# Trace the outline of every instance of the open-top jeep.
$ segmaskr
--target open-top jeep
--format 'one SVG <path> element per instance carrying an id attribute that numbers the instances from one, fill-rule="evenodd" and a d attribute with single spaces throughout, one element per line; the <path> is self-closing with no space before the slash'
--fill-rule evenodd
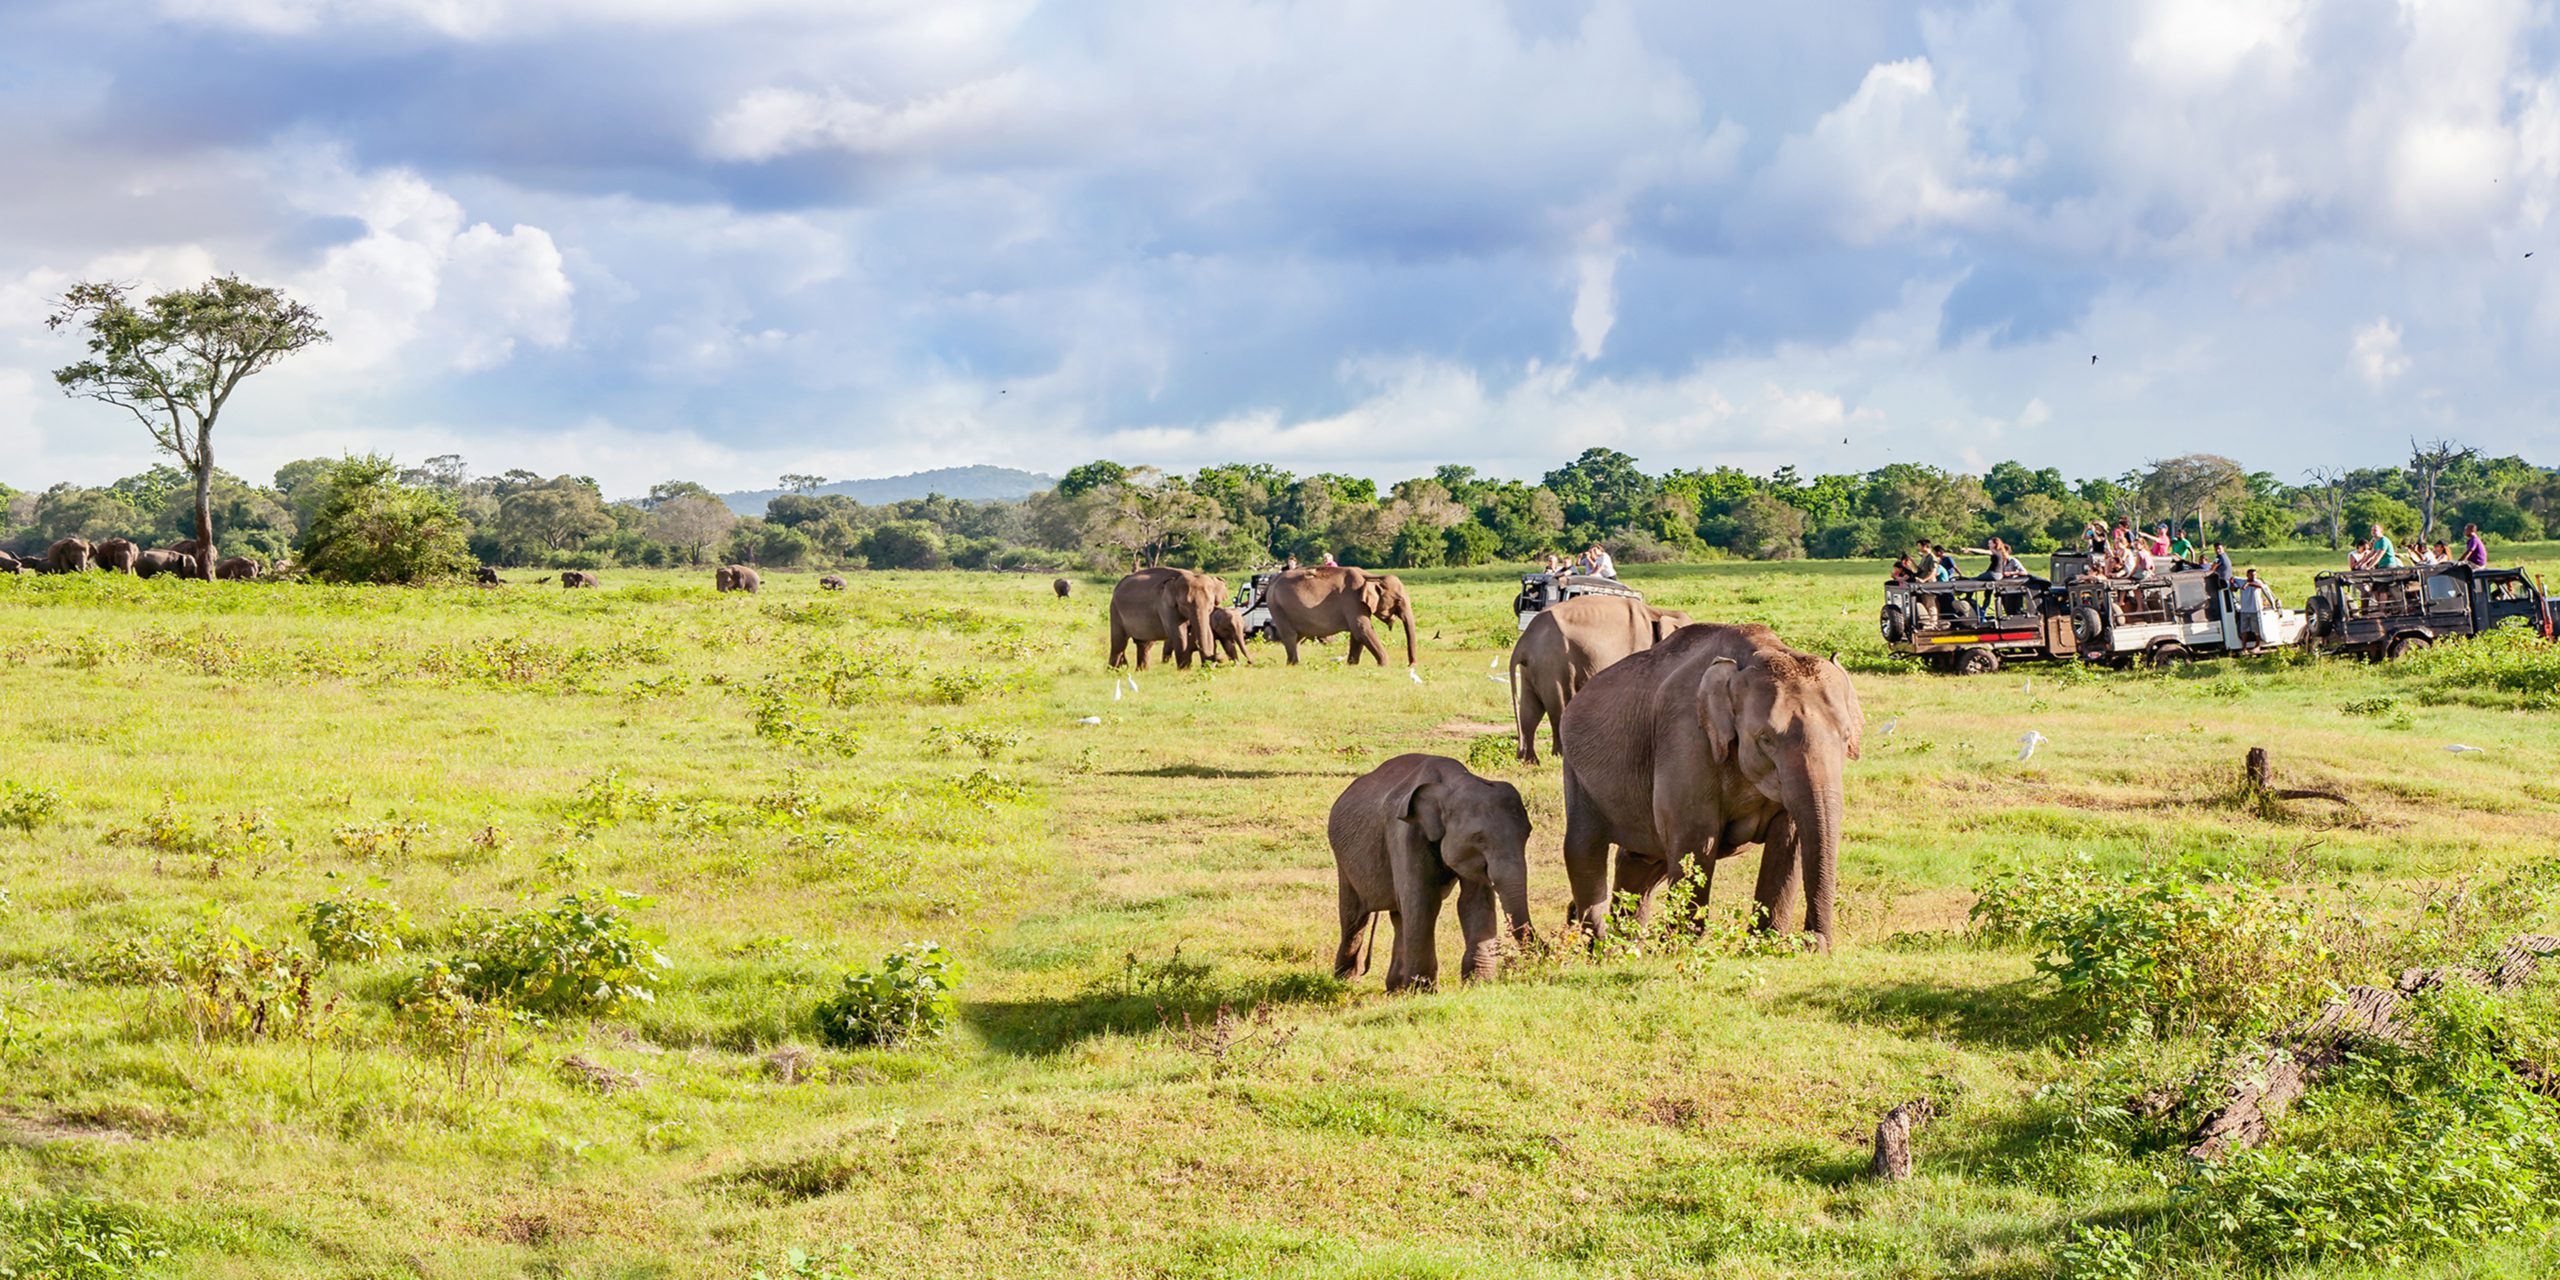
<path id="1" fill-rule="evenodd" d="M 1241 628 L 1244 635 L 1276 643 L 1277 638 L 1271 624 L 1271 612 L 1266 593 L 1267 586 L 1279 573 L 1275 570 L 1252 573 L 1248 582 L 1236 592 L 1232 604 L 1241 613 Z"/>
<path id="2" fill-rule="evenodd" d="M 1569 599 L 1587 595 L 1610 595 L 1639 600 L 1643 598 L 1640 592 L 1613 578 L 1581 575 L 1534 573 L 1523 576 L 1521 589 L 1515 598 L 1514 609 L 1518 627 L 1524 631 L 1537 614 Z"/>
<path id="3" fill-rule="evenodd" d="M 2082 576 L 2062 589 L 2081 658 L 2123 664 L 2139 661 L 2152 665 L 2170 665 L 2200 657 L 2224 655 L 2300 644 L 2310 623 L 2302 611 L 2278 608 L 2251 610 L 2239 607 L 2238 586 L 2205 569 L 2185 569 L 2130 578 Z"/>
<path id="4" fill-rule="evenodd" d="M 2312 634 L 2323 648 L 2393 659 L 2442 638 L 2483 633 L 2510 619 L 2520 620 L 2548 638 L 2554 631 L 2553 613 L 2542 582 L 2521 568 L 2473 569 L 2460 563 L 2321 573 L 2315 581 L 2312 605 Z"/>
<path id="5" fill-rule="evenodd" d="M 1963 674 L 1988 674 L 2006 662 L 2024 658 L 2069 659 L 2076 653 L 2069 626 L 2047 581 L 2030 576 L 1889 583 L 1878 623 L 1884 639 L 1894 652 L 1918 656 L 1935 669 Z"/>

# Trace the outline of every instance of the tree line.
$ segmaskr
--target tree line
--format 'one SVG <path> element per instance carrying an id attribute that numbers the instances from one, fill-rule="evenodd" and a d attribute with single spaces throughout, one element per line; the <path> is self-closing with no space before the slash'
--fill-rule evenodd
<path id="1" fill-rule="evenodd" d="M 215 468 L 203 489 L 217 539 L 237 553 L 324 563 L 356 554 L 366 565 L 341 576 L 393 581 L 467 571 L 475 564 L 572 568 L 687 566 L 723 562 L 769 566 L 1024 569 L 1168 563 L 1232 571 L 1291 557 L 1397 568 L 1518 562 L 1601 543 L 1623 562 L 1713 558 L 1858 558 L 1894 555 L 1922 539 L 1963 546 L 1998 537 L 2023 554 L 2071 542 L 2088 523 L 2172 524 L 2200 538 L 2239 546 L 2346 545 L 2375 523 L 2399 537 L 2450 538 L 2468 523 L 2503 541 L 2560 537 L 2560 472 L 2435 441 L 2416 445 L 2403 465 L 2310 473 L 2294 484 L 2209 453 L 2169 458 L 2115 477 L 2068 480 L 2057 470 L 2003 461 L 1978 476 L 1912 463 L 1805 479 L 1791 467 L 1758 476 L 1730 467 L 1648 473 L 1628 454 L 1597 447 L 1532 482 L 1486 477 L 1458 464 L 1386 486 L 1338 472 L 1300 476 L 1268 464 L 1230 464 L 1179 474 L 1100 460 L 1070 469 L 1054 487 L 1022 501 L 962 501 L 936 496 L 878 505 L 811 493 L 816 477 L 792 476 L 762 516 L 739 516 L 701 483 L 669 480 L 637 498 L 609 502 L 593 478 L 515 470 L 475 476 L 457 454 L 403 469 L 380 457 L 289 462 L 262 486 Z M 100 487 L 0 488 L 0 547 L 34 553 L 63 537 L 127 537 L 152 546 L 195 535 L 196 477 L 164 464 Z"/>

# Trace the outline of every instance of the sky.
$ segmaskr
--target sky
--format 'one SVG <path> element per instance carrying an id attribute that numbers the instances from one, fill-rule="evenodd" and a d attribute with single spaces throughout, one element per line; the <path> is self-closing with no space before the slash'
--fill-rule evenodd
<path id="1" fill-rule="evenodd" d="M 1597 445 L 1670 467 L 1864 471 L 1896 461 L 1978 470 L 2003 457 L 2095 476 L 2202 449 L 2293 479 L 2314 465 L 2387 465 L 2418 435 L 2560 462 L 2560 31 L 2551 0 L 2133 0 L 2104 4 L 1723 3 L 1718 0 L 1070 0 L 0 0 L 0 458 L 0 483 L 100 482 L 150 465 L 150 442 L 115 410 L 62 397 L 49 376 L 76 348 L 41 324 L 50 299 L 81 278 L 169 288 L 225 271 L 281 287 L 321 310 L 335 340 L 247 384 L 220 423 L 218 461 L 254 478 L 293 458 L 371 452 L 595 476 L 616 497 L 671 478 L 756 488 L 789 471 L 849 479 L 980 462 L 1054 472 L 1097 456 L 1173 469 L 1238 460 L 1397 479 L 1448 462 L 1529 478 Z"/>

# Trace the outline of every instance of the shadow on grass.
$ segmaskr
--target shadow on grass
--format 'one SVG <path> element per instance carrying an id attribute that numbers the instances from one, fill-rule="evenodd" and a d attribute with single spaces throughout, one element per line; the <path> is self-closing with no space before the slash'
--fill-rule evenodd
<path id="1" fill-rule="evenodd" d="M 992 1001 L 963 1004 L 962 1017 L 997 1051 L 1018 1057 L 1043 1057 L 1062 1052 L 1087 1039 L 1105 1035 L 1149 1034 L 1168 1024 L 1180 1028 L 1186 1016 L 1195 1024 L 1211 1021 L 1222 1004 L 1243 1015 L 1260 1003 L 1275 1006 L 1336 1004 L 1347 998 L 1350 988 L 1326 973 L 1300 972 L 1222 982 L 1204 980 L 1177 984 L 1162 990 L 1131 990 L 1124 986 L 1100 986 L 1068 996 L 1016 1001 Z"/>
<path id="2" fill-rule="evenodd" d="M 1152 768 L 1102 771 L 1106 776 L 1181 779 L 1349 778 L 1356 775 L 1352 770 L 1236 769 L 1187 763 Z"/>
<path id="3" fill-rule="evenodd" d="M 2059 1002 L 2038 990 L 2036 982 L 2024 980 L 1987 987 L 1955 987 L 1929 982 L 1904 982 L 1875 986 L 1819 988 L 1783 1002 L 1785 1006 L 1857 1025 L 1884 1025 L 1910 1037 L 1940 1037 L 1973 1046 L 2027 1049 L 2070 1038 L 2082 1029 Z"/>

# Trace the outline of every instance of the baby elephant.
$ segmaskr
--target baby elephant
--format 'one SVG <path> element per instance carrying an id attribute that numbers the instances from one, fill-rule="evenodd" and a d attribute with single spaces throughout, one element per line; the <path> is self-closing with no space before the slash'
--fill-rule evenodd
<path id="1" fill-rule="evenodd" d="M 1438 971 L 1435 919 L 1448 892 L 1455 886 L 1466 955 L 1464 974 L 1470 980 L 1493 977 L 1499 966 L 1500 934 L 1496 901 L 1520 944 L 1535 944 L 1527 900 L 1525 847 L 1531 828 L 1520 793 L 1510 784 L 1482 779 L 1451 758 L 1408 753 L 1391 759 L 1348 786 L 1330 810 L 1327 832 L 1338 870 L 1341 936 L 1335 976 L 1347 980 L 1366 973 L 1373 921 L 1382 912 L 1395 920 L 1394 955 L 1385 978 L 1388 991 L 1436 985 Z"/>

